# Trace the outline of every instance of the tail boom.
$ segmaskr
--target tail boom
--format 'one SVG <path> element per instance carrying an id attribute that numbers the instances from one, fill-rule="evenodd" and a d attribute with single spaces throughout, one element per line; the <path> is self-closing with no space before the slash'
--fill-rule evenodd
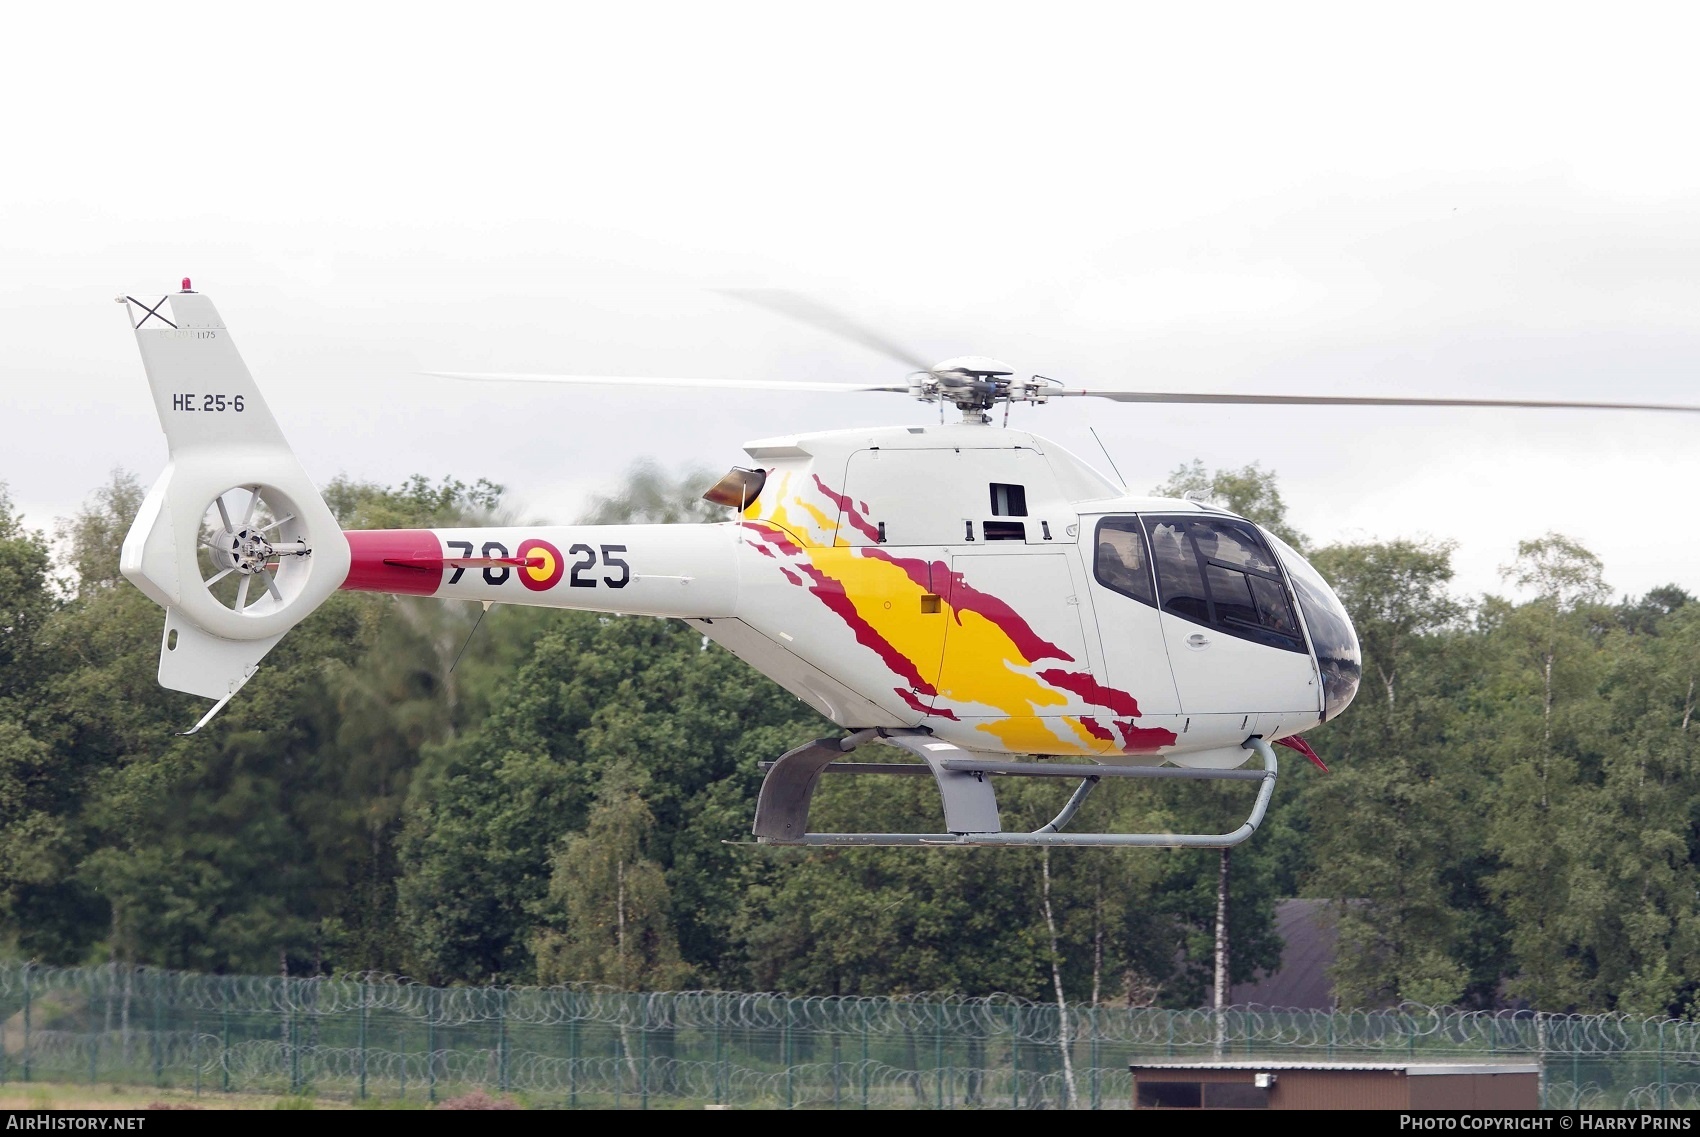
<path id="1" fill-rule="evenodd" d="M 728 525 L 640 525 L 346 531 L 352 561 L 342 589 L 689 619 L 729 617 L 737 612 L 739 526 Z"/>

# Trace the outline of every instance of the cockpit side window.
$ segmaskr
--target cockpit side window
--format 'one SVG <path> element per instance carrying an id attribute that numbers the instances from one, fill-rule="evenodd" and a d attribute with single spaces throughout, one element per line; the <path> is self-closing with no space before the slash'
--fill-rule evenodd
<path id="1" fill-rule="evenodd" d="M 1101 519 L 1097 528 L 1097 550 L 1094 562 L 1095 578 L 1104 586 L 1148 605 L 1156 606 L 1155 592 L 1145 539 L 1138 517 L 1118 517 Z"/>
<path id="2" fill-rule="evenodd" d="M 1255 528 L 1244 522 L 1212 517 L 1150 517 L 1145 521 L 1150 537 L 1162 609 L 1184 619 L 1216 628 L 1227 634 L 1285 650 L 1308 652 L 1281 570 Z"/>
<path id="3" fill-rule="evenodd" d="M 1162 609 L 1185 619 L 1202 624 L 1211 624 L 1210 605 L 1198 559 L 1182 520 L 1146 519 L 1162 600 Z"/>

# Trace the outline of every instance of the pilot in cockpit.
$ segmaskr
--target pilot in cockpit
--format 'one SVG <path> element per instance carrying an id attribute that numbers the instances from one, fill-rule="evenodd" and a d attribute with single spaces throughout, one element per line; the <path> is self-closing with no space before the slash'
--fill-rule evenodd
<path id="1" fill-rule="evenodd" d="M 1100 577 L 1107 586 L 1123 591 L 1133 591 L 1139 586 L 1141 575 L 1126 563 L 1120 550 L 1111 541 L 1100 541 L 1097 555 Z"/>

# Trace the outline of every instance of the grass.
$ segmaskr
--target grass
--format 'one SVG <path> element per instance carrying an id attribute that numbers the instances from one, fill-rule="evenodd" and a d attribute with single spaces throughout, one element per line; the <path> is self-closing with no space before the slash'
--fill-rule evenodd
<path id="1" fill-rule="evenodd" d="M 301 1095 L 278 1095 L 208 1092 L 197 1095 L 192 1090 L 61 1083 L 39 1083 L 21 1084 L 13 1082 L 0 1086 L 0 1110 L 145 1110 L 151 1107 L 196 1108 L 213 1110 L 344 1109 L 354 1108 L 354 1102 Z M 382 1102 L 370 1099 L 361 1106 L 368 1108 L 419 1108 L 423 1103 Z"/>

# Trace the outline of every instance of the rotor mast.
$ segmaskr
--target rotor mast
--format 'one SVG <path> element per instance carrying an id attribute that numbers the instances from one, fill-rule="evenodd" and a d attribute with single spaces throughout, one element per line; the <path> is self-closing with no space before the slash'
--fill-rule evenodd
<path id="1" fill-rule="evenodd" d="M 1040 376 L 1026 381 L 1012 379 L 1013 369 L 1000 361 L 980 356 L 966 356 L 949 359 L 910 376 L 909 394 L 923 402 L 950 402 L 961 411 L 964 425 L 985 425 L 991 422 L 991 409 L 1000 402 L 1025 401 L 1042 402 L 1044 389 Z"/>

